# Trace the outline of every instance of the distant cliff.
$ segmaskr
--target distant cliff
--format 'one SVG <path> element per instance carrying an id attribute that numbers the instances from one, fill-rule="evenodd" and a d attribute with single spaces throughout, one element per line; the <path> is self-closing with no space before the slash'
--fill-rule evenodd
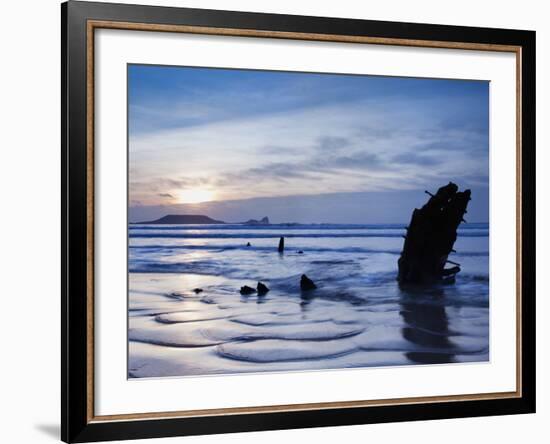
<path id="1" fill-rule="evenodd" d="M 244 223 L 244 224 L 249 225 L 269 225 L 270 223 L 268 216 L 264 217 L 260 220 L 251 219 L 245 222 Z"/>
<path id="2" fill-rule="evenodd" d="M 223 224 L 226 222 L 215 220 L 207 216 L 201 215 L 167 215 L 165 216 L 153 221 L 137 222 L 140 224 Z"/>

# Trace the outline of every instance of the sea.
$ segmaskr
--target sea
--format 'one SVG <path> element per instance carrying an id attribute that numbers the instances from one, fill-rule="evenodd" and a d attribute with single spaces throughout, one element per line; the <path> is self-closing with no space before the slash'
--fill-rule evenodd
<path id="1" fill-rule="evenodd" d="M 390 366 L 454 364 L 489 361 L 489 224 L 461 224 L 451 259 L 462 267 L 453 284 L 401 289 L 396 280 L 398 259 L 403 245 L 406 224 L 281 224 L 259 225 L 231 224 L 201 225 L 129 225 L 128 360 L 128 378 L 178 377 L 243 373 L 303 371 Z M 239 289 L 245 285 L 255 288 L 260 281 L 271 290 L 266 294 L 241 295 Z M 300 279 L 303 273 L 317 285 L 316 290 L 300 291 Z M 285 238 L 285 253 L 277 252 L 280 236 Z"/>

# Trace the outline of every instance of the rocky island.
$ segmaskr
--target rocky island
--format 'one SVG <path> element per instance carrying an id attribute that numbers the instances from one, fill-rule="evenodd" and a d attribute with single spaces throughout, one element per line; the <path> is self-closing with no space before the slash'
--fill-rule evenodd
<path id="1" fill-rule="evenodd" d="M 156 220 L 150 221 L 138 222 L 138 224 L 225 224 L 225 222 L 213 219 L 207 216 L 203 215 L 166 215 Z"/>
<path id="2" fill-rule="evenodd" d="M 184 225 L 193 224 L 227 224 L 228 222 L 217 220 L 205 215 L 177 215 L 174 214 L 170 215 L 166 215 L 158 219 L 150 221 L 137 222 L 134 224 L 186 224 Z M 251 219 L 245 222 L 237 222 L 238 224 L 249 225 L 270 225 L 269 218 L 266 216 L 259 220 Z"/>

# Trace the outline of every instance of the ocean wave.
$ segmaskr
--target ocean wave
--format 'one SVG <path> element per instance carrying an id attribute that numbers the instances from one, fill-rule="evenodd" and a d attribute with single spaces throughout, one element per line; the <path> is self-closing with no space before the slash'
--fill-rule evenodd
<path id="1" fill-rule="evenodd" d="M 128 238 L 146 238 L 153 239 L 157 238 L 192 239 L 267 239 L 284 237 L 287 238 L 396 238 L 403 237 L 405 230 L 401 232 L 361 233 L 359 232 L 334 232 L 312 233 L 292 233 L 284 231 L 273 233 L 197 233 L 190 232 L 188 233 L 130 233 Z M 460 232 L 458 237 L 488 237 L 487 231 L 473 231 L 471 232 Z"/>
<path id="2" fill-rule="evenodd" d="M 166 262 L 136 261 L 134 260 L 129 262 L 129 273 L 188 273 L 208 275 L 219 275 L 222 270 L 225 274 L 230 275 L 234 273 L 238 273 L 243 271 L 242 269 L 234 267 L 233 268 L 220 265 L 220 263 L 216 261 L 175 262 L 170 263 Z"/>
<path id="3" fill-rule="evenodd" d="M 164 250 L 191 250 L 208 251 L 218 253 L 235 250 L 267 252 L 271 252 L 276 251 L 276 246 L 247 246 L 243 243 L 238 245 L 223 245 L 219 246 L 211 245 L 130 245 L 128 249 L 135 250 L 143 250 L 161 252 Z M 326 252 L 347 253 L 377 253 L 400 254 L 400 250 L 396 249 L 382 249 L 355 247 L 343 247 L 339 248 L 321 247 L 307 247 L 298 245 L 291 248 L 287 248 L 286 254 L 298 254 L 298 251 L 303 251 L 305 254 L 313 252 L 318 253 Z"/>
<path id="4" fill-rule="evenodd" d="M 234 224 L 169 224 L 171 225 L 159 224 L 155 225 L 151 224 L 129 224 L 129 231 L 142 230 L 237 230 L 278 230 L 282 229 L 287 230 L 328 230 L 332 229 L 341 230 L 364 230 L 405 229 L 408 223 L 401 223 L 399 224 L 280 224 L 258 225 Z M 470 223 L 459 228 L 459 231 L 477 229 L 488 230 L 489 225 L 484 223 Z"/>
<path id="5" fill-rule="evenodd" d="M 129 272 L 137 274 L 191 274 L 209 276 L 219 276 L 223 274 L 226 278 L 244 280 L 247 285 L 252 286 L 259 280 L 264 280 L 272 290 L 285 294 L 300 294 L 299 282 L 301 274 L 305 273 L 314 279 L 319 288 L 315 293 L 315 297 L 329 298 L 335 300 L 345 300 L 351 303 L 364 303 L 375 296 L 371 293 L 359 290 L 375 288 L 389 284 L 396 284 L 397 264 L 394 269 L 389 269 L 373 271 L 361 267 L 359 263 L 334 260 L 320 263 L 304 263 L 298 273 L 294 270 L 289 270 L 288 274 L 280 273 L 276 275 L 266 270 L 257 270 L 251 271 L 247 266 L 239 267 L 216 261 L 173 262 L 148 262 L 130 263 Z M 486 287 L 490 279 L 489 274 L 477 271 L 473 272 L 462 270 L 457 276 L 456 287 L 475 290 L 478 294 L 485 295 L 485 291 L 479 291 L 479 286 Z M 426 294 L 430 294 L 423 285 L 418 287 L 402 288 L 402 292 L 420 297 Z M 443 283 L 429 287 L 441 291 L 449 287 Z M 204 303 L 208 303 L 209 299 L 205 296 L 200 300 Z M 238 292 L 238 284 L 235 288 L 228 291 Z M 178 300 L 179 296 L 164 296 Z M 481 302 L 486 303 L 484 296 Z"/>
<path id="6" fill-rule="evenodd" d="M 170 245 L 153 244 L 151 245 L 130 245 L 128 249 L 138 251 L 142 250 L 148 252 L 159 252 L 173 250 L 192 250 L 207 251 L 219 253 L 226 251 L 237 250 L 250 251 L 271 252 L 275 250 L 276 246 L 258 246 L 254 245 L 248 246 L 245 244 L 219 245 L 220 246 L 210 245 Z M 401 254 L 401 248 L 395 249 L 352 247 L 338 247 L 334 248 L 326 247 L 314 247 L 297 245 L 287 249 L 286 254 L 298 254 L 297 251 L 303 251 L 305 254 L 313 252 L 318 253 L 328 252 L 343 253 L 383 253 L 397 255 Z M 478 257 L 488 256 L 489 251 L 458 251 L 452 256 Z"/>

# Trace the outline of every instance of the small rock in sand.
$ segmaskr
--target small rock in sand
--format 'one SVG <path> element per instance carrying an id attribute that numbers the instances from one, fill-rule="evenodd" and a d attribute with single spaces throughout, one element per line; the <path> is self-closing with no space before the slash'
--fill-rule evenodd
<path id="1" fill-rule="evenodd" d="M 256 291 L 255 289 L 245 285 L 241 287 L 240 292 L 241 295 L 249 295 L 255 293 L 256 293 Z"/>
<path id="2" fill-rule="evenodd" d="M 257 291 L 259 295 L 265 295 L 270 289 L 264 284 L 262 282 L 258 282 L 257 287 Z"/>
<path id="3" fill-rule="evenodd" d="M 300 286 L 302 291 L 306 291 L 316 289 L 317 287 L 314 282 L 310 279 L 304 274 L 302 274 L 300 282 Z"/>
<path id="4" fill-rule="evenodd" d="M 196 294 L 198 294 L 204 291 L 203 290 L 202 288 L 195 288 L 194 290 L 193 288 L 193 292 Z"/>

